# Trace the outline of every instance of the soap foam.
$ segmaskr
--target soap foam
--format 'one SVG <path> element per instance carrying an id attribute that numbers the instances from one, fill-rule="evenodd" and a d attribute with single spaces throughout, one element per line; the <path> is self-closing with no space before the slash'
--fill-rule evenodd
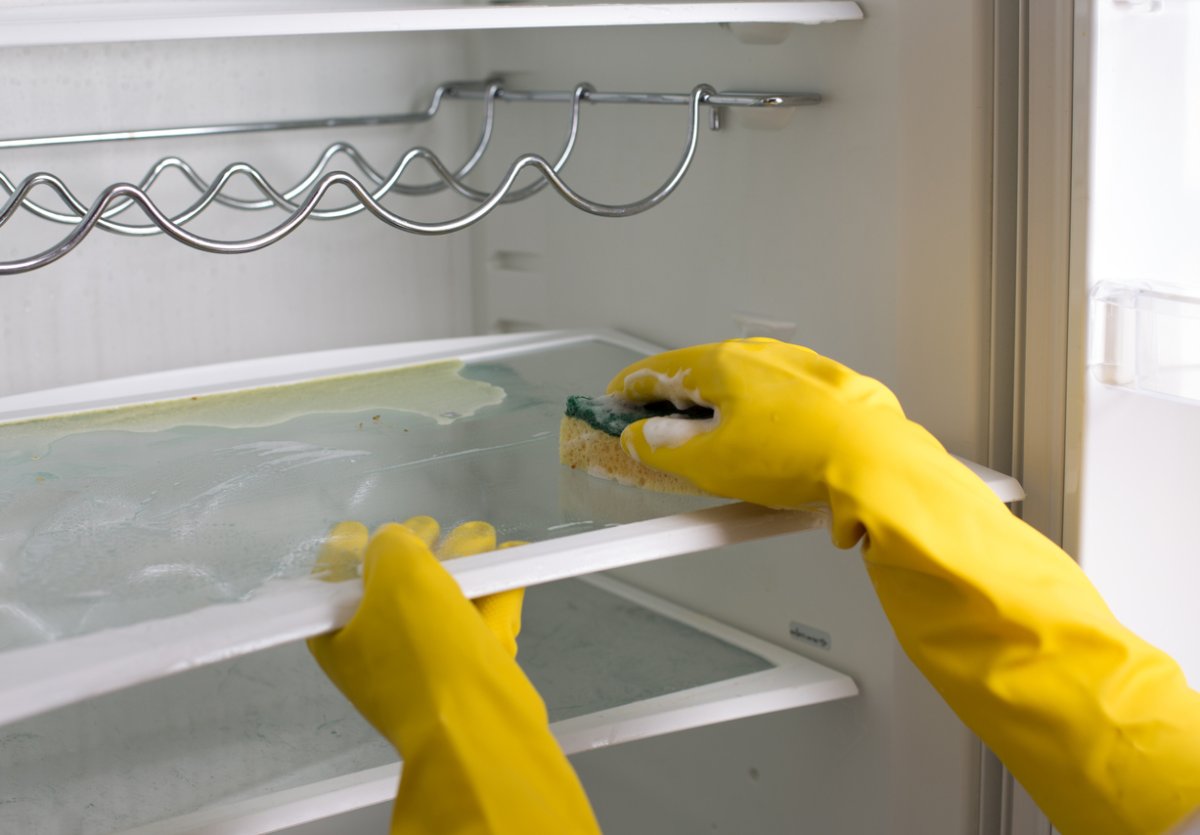
<path id="1" fill-rule="evenodd" d="M 660 372 L 644 368 L 627 375 L 623 382 L 627 393 L 631 383 L 649 377 L 656 381 L 653 391 L 657 398 L 670 401 L 676 409 L 683 411 L 695 406 L 712 409 L 716 408 L 702 398 L 698 389 L 689 389 L 684 386 L 683 379 L 691 369 L 681 369 L 674 374 L 669 376 Z"/>
<path id="2" fill-rule="evenodd" d="M 643 425 L 643 436 L 651 450 L 680 447 L 697 436 L 715 429 L 720 421 L 714 409 L 714 417 L 706 419 L 693 419 L 669 417 L 650 418 Z"/>
<path id="3" fill-rule="evenodd" d="M 670 401 L 675 408 L 683 411 L 697 406 L 712 410 L 714 416 L 703 419 L 693 419 L 669 416 L 652 418 L 643 423 L 643 435 L 651 450 L 679 447 L 701 434 L 712 431 L 720 424 L 720 413 L 716 406 L 703 398 L 698 388 L 688 389 L 683 382 L 690 369 L 681 369 L 671 376 L 645 367 L 628 375 L 623 380 L 626 392 L 633 383 L 648 378 L 655 380 L 653 388 L 655 396 Z M 634 450 L 627 448 L 627 452 L 636 457 Z"/>

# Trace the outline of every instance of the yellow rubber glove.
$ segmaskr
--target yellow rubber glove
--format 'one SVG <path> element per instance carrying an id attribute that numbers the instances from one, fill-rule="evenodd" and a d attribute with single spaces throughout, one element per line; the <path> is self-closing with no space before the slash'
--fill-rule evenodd
<path id="1" fill-rule="evenodd" d="M 626 450 L 647 465 L 682 475 L 710 492 L 776 507 L 826 503 L 832 508 L 834 543 L 848 549 L 865 536 L 862 553 L 879 599 L 906 653 L 967 725 L 990 746 L 1065 835 L 1152 835 L 1165 832 L 1200 806 L 1200 695 L 1189 688 L 1177 663 L 1120 625 L 1081 570 L 1062 550 L 1013 515 L 979 479 L 947 453 L 929 433 L 906 418 L 887 388 L 807 349 L 758 338 L 701 346 L 661 354 L 629 366 L 614 379 L 608 390 L 639 401 L 673 400 L 679 408 L 700 403 L 716 410 L 712 421 L 684 424 L 681 419 L 657 418 L 628 426 L 621 438 Z"/>
<path id="2" fill-rule="evenodd" d="M 492 595 L 471 605 L 430 549 L 439 535 L 436 521 L 418 516 L 404 524 L 385 524 L 369 539 L 362 524 L 345 521 L 333 529 L 313 571 L 329 581 L 354 577 L 361 557 L 364 595 L 357 611 L 341 630 L 309 640 L 309 649 L 327 675 L 363 715 L 400 752 L 404 767 L 390 827 L 393 835 L 540 834 L 600 833 L 579 781 L 550 732 L 544 704 L 514 660 L 523 590 Z M 446 559 L 495 549 L 495 529 L 473 521 L 454 529 L 437 547 L 437 554 Z"/>

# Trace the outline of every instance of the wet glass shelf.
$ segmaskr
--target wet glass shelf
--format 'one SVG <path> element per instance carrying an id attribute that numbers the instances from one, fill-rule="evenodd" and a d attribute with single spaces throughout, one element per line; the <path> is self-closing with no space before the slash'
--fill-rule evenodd
<path id="1" fill-rule="evenodd" d="M 424 512 L 448 526 L 475 517 L 493 521 L 502 537 L 535 543 L 448 564 L 465 590 L 473 596 L 816 525 L 817 518 L 688 497 L 651 494 L 601 481 L 563 467 L 557 462 L 557 429 L 567 394 L 601 390 L 613 372 L 653 348 L 616 335 L 547 334 L 429 342 L 238 363 L 10 397 L 0 401 L 0 668 L 0 723 L 188 669 L 325 632 L 346 620 L 362 592 L 358 582 L 331 584 L 307 578 L 318 548 L 329 528 L 340 519 L 357 519 L 371 526 Z"/>
<path id="2" fill-rule="evenodd" d="M 657 348 L 615 333 L 554 332 L 402 344 L 251 361 L 105 382 L 0 399 L 0 725 L 116 690 L 319 634 L 345 623 L 361 595 L 360 583 L 323 583 L 307 577 L 319 545 L 334 522 L 355 518 L 370 526 L 423 513 L 447 525 L 478 517 L 495 523 L 502 538 L 533 543 L 446 564 L 469 597 L 821 526 L 817 513 L 784 512 L 717 500 L 646 493 L 566 469 L 557 462 L 557 429 L 568 394 L 600 392 L 616 369 Z M 1004 476 L 979 470 L 1005 501 L 1019 498 L 1019 486 Z"/>

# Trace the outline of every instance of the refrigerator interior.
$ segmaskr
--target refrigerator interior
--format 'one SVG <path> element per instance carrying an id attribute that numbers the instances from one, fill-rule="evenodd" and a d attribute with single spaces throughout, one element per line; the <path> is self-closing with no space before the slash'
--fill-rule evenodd
<path id="1" fill-rule="evenodd" d="M 553 328 L 612 328 L 668 347 L 765 332 L 804 343 L 884 381 L 951 452 L 1001 469 L 1011 427 L 1012 394 L 996 383 L 1015 337 L 1011 310 L 995 303 L 992 267 L 994 24 L 992 3 L 864 3 L 865 20 L 791 28 L 781 43 L 757 43 L 715 24 L 270 36 L 5 46 L 0 55 L 0 96 L 10 137 L 417 110 L 441 82 L 499 76 L 514 89 L 568 90 L 585 81 L 597 89 L 686 93 L 702 82 L 721 90 L 822 94 L 821 104 L 768 113 L 727 108 L 720 131 L 701 130 L 694 165 L 672 196 L 636 218 L 597 218 L 571 208 L 552 190 L 498 210 L 465 232 L 429 237 L 398 233 L 365 214 L 332 222 L 310 220 L 276 245 L 240 255 L 204 254 L 159 236 L 142 239 L 94 233 L 53 265 L 0 280 L 0 395 L 15 395 L 97 380 L 257 357 L 444 337 Z M 838 552 L 819 531 L 744 544 L 614 572 L 621 580 L 851 677 L 859 696 L 575 754 L 573 758 L 606 832 L 993 832 L 995 791 L 985 753 L 900 653 L 855 553 Z M 158 158 L 176 153 L 210 177 L 232 161 L 250 161 L 276 183 L 294 183 L 331 142 L 349 141 L 383 171 L 413 144 L 427 145 L 448 161 L 465 158 L 479 129 L 479 102 L 448 102 L 437 118 L 418 125 L 261 133 L 3 151 L 0 170 L 16 181 L 34 171 L 52 171 L 86 199 L 117 180 L 136 181 Z M 671 174 L 687 138 L 686 107 L 613 104 L 583 107 L 579 143 L 562 176 L 580 192 L 605 203 L 639 199 Z M 491 189 L 519 153 L 558 154 L 570 114 L 565 104 L 499 103 L 494 141 L 472 182 Z M 18 212 L 0 232 L 0 260 L 26 257 L 61 238 L 63 229 Z M 195 223 L 207 235 L 245 238 L 279 220 L 212 211 Z M 431 220 L 464 211 L 461 199 L 442 195 L 403 205 Z M 196 191 L 164 177 L 163 203 L 184 208 Z M 828 635 L 827 646 L 815 646 L 796 635 Z"/>

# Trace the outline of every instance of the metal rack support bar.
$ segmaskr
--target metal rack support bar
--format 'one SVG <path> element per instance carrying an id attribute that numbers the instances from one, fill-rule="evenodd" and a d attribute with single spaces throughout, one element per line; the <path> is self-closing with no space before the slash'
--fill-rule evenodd
<path id="1" fill-rule="evenodd" d="M 819 104 L 822 100 L 822 95 L 813 93 L 770 94 L 733 92 L 714 92 L 704 97 L 702 103 L 716 107 L 789 107 Z M 584 100 L 590 103 L 689 105 L 691 94 L 610 92 L 597 92 L 586 93 Z M 519 102 L 570 102 L 572 94 L 568 91 L 516 91 L 501 88 L 497 95 L 500 100 Z M 460 88 L 450 85 L 445 93 L 449 97 L 464 99 L 484 99 L 484 90 L 472 87 Z"/>
<path id="2" fill-rule="evenodd" d="M 319 128 L 332 128 L 382 125 L 419 122 L 430 118 L 431 114 L 419 113 L 405 113 L 354 117 L 342 117 L 318 119 L 285 120 L 200 126 L 103 132 L 19 138 L 0 140 L 0 150 L 23 148 L 133 140 L 164 139 Z"/>
<path id="3" fill-rule="evenodd" d="M 437 114 L 443 99 L 484 100 L 489 97 L 489 88 L 499 82 L 454 82 L 440 86 L 435 91 L 430 103 L 424 110 L 407 113 L 252 122 L 166 128 L 129 130 L 0 139 L 0 150 L 133 140 L 164 139 L 322 128 L 366 127 L 427 121 Z M 772 94 L 741 92 L 715 92 L 706 96 L 701 103 L 714 107 L 792 107 L 820 104 L 823 96 L 813 93 Z M 690 105 L 692 96 L 688 93 L 645 93 L 588 91 L 582 97 L 583 101 L 595 104 L 647 104 Z M 513 102 L 570 103 L 576 94 L 571 90 L 537 91 L 508 90 L 500 87 L 495 94 L 495 99 Z"/>
<path id="4" fill-rule="evenodd" d="M 477 99 L 488 99 L 490 90 L 498 87 L 498 80 L 480 82 L 470 81 L 449 82 L 436 88 L 427 107 L 423 110 L 397 114 L 264 121 L 213 125 L 84 133 L 8 139 L 0 139 L 0 150 L 117 141 L 192 137 L 321 128 L 357 127 L 412 123 L 427 121 L 436 115 L 449 89 L 478 91 Z"/>

